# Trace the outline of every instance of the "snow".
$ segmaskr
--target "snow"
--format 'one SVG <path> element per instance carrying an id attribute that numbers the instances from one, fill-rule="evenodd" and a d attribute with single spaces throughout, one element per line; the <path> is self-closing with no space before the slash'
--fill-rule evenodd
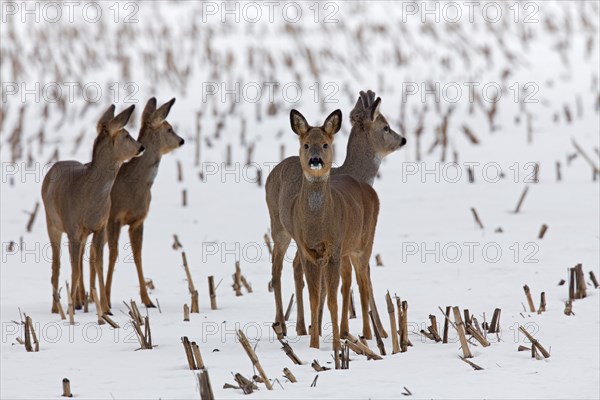
<path id="1" fill-rule="evenodd" d="M 51 313 L 50 253 L 42 207 L 31 232 L 26 232 L 28 214 L 38 200 L 47 162 L 58 147 L 61 159 L 90 160 L 97 116 L 116 94 L 105 90 L 100 102 L 81 114 L 85 101 L 79 96 L 66 104 L 69 116 L 61 127 L 59 106 L 9 93 L 2 106 L 6 114 L 0 135 L 2 141 L 0 310 L 1 329 L 1 398 L 60 398 L 62 378 L 69 377 L 76 398 L 199 398 L 197 378 L 188 368 L 180 337 L 198 342 L 216 398 L 241 398 L 242 390 L 221 389 L 238 372 L 249 378 L 255 373 L 235 334 L 241 328 L 250 340 L 268 377 L 279 381 L 270 392 L 261 383 L 253 398 L 400 398 L 407 387 L 413 398 L 598 398 L 600 394 L 600 306 L 598 290 L 588 285 L 588 298 L 574 301 L 572 317 L 563 313 L 569 285 L 557 286 L 560 279 L 568 280 L 568 269 L 579 263 L 600 278 L 600 186 L 581 155 L 568 162 L 574 138 L 597 166 L 599 141 L 598 86 L 598 3 L 536 3 L 538 23 L 515 23 L 508 4 L 502 5 L 506 18 L 496 24 L 462 18 L 457 32 L 445 22 L 422 24 L 418 13 L 402 24 L 402 5 L 390 3 L 338 3 L 337 24 L 315 24 L 310 3 L 302 3 L 305 17 L 295 25 L 296 37 L 284 29 L 284 20 L 276 13 L 274 23 L 221 22 L 219 15 L 202 20 L 202 2 L 139 2 L 138 24 L 115 24 L 107 3 L 101 23 L 21 23 L 19 14 L 1 27 L 3 82 L 57 82 L 56 71 L 30 57 L 21 59 L 27 74 L 15 75 L 9 57 L 31 55 L 36 44 L 64 70 L 61 82 L 98 82 L 103 89 L 116 81 L 122 90 L 129 80 L 138 85 L 136 113 L 130 130 L 135 137 L 145 100 L 154 94 L 160 103 L 178 97 L 168 119 L 187 143 L 181 149 L 164 156 L 153 189 L 151 210 L 144 227 L 143 272 L 157 286 L 151 293 L 162 309 L 148 309 L 155 349 L 141 351 L 122 301 L 139 300 L 136 274 L 126 233 L 122 233 L 113 289 L 113 319 L 122 327 L 97 326 L 95 311 L 75 313 L 75 327 Z M 274 300 L 267 288 L 272 269 L 263 236 L 270 227 L 263 189 L 254 180 L 258 166 L 264 177 L 279 160 L 281 144 L 287 157 L 297 153 L 297 138 L 289 128 L 289 109 L 297 108 L 314 124 L 339 107 L 345 118 L 335 143 L 336 161 L 343 161 L 350 124 L 347 118 L 360 89 L 373 88 L 382 99 L 381 110 L 398 133 L 403 82 L 415 82 L 420 92 L 408 96 L 405 112 L 408 146 L 384 159 L 374 186 L 382 202 L 373 254 L 381 254 L 384 267 L 372 267 L 372 280 L 382 322 L 389 332 L 384 296 L 387 290 L 408 301 L 411 348 L 376 362 L 351 353 L 350 369 L 321 372 L 315 388 L 312 360 L 333 367 L 328 311 L 320 349 L 309 349 L 309 338 L 295 336 L 295 306 L 288 324 L 289 343 L 304 364 L 294 366 L 273 335 Z M 466 307 L 479 321 L 490 320 L 495 307 L 502 310 L 498 337 L 488 333 L 491 347 L 472 346 L 473 362 L 485 369 L 477 372 L 458 358 L 462 353 L 454 330 L 450 330 L 450 344 L 433 343 L 418 333 L 428 325 L 430 313 L 444 321 L 438 307 Z M 441 118 L 430 94 L 421 143 L 422 160 L 416 160 L 415 130 L 422 107 L 422 83 L 457 84 L 465 90 L 456 104 L 441 97 L 441 114 L 455 104 L 448 129 L 449 147 L 444 164 L 439 146 L 428 154 Z M 263 91 L 260 122 L 255 116 L 257 105 L 242 94 L 232 115 L 228 115 L 234 96 L 219 97 L 235 83 L 295 82 L 283 59 L 286 54 L 294 58 L 293 68 L 302 76 L 302 100 L 288 103 L 279 89 L 274 89 L 277 114 L 268 116 L 269 99 Z M 465 82 L 496 83 L 503 87 L 493 133 L 478 103 L 471 114 Z M 177 234 L 187 255 L 194 282 L 200 294 L 200 313 L 183 322 L 183 303 L 191 303 L 180 251 L 172 250 L 173 234 Z M 22 337 L 19 309 L 33 318 L 41 351 L 28 354 L 16 338 Z M 23 155 L 13 163 L 9 140 L 22 104 L 27 105 L 22 136 Z M 517 327 L 525 326 L 552 355 L 547 360 L 532 359 L 529 352 L 517 352 L 518 345 L 530 345 Z M 165 49 L 172 49 L 176 68 L 192 72 L 187 82 L 163 72 L 154 77 L 153 68 L 165 69 Z M 254 291 L 237 298 L 230 285 L 237 260 Z M 526 311 L 525 284 L 530 287 L 536 307 L 542 290 L 546 293 L 547 311 L 539 314 Z M 291 245 L 284 268 L 283 289 L 285 307 L 293 290 Z M 536 103 L 515 102 L 513 96 L 528 83 L 537 84 Z M 201 110 L 201 166 L 195 166 L 196 112 Z M 213 275 L 217 284 L 217 310 L 210 310 L 207 277 Z M 60 31 L 78 26 L 84 34 L 70 46 Z M 311 48 L 321 75 L 312 76 L 303 47 Z M 61 287 L 71 274 L 67 251 L 62 253 Z M 373 23 L 386 28 L 385 34 L 365 27 L 361 44 L 352 31 Z M 130 78 L 124 78 L 117 54 L 131 57 Z M 481 141 L 479 146 L 471 144 L 461 129 L 466 123 Z M 99 58 L 96 66 L 82 50 L 91 43 Z M 39 40 L 41 31 L 60 41 L 49 47 Z M 351 332 L 358 337 L 363 322 L 359 318 L 350 320 Z M 525 186 L 530 188 L 519 213 L 513 212 Z M 281 376 L 285 366 L 299 379 L 294 385 Z M 254 143 L 253 165 L 245 166 L 248 143 Z M 510 66 L 497 36 L 518 61 Z M 522 28 L 534 33 L 527 47 L 520 40 Z M 406 60 L 400 67 L 394 62 L 396 44 Z M 532 117 L 533 141 L 527 141 L 527 113 Z M 218 82 L 218 95 L 208 95 L 206 83 Z M 226 146 L 231 145 L 233 166 L 225 166 Z M 50 122 L 42 122 L 43 105 L 50 104 Z M 561 161 L 562 181 L 555 181 L 555 161 Z M 532 182 L 534 162 L 540 164 L 539 183 Z M 36 137 L 43 126 L 47 144 L 41 148 Z M 475 208 L 485 228 L 476 226 L 470 208 Z M 207 59 L 205 45 L 210 41 L 215 67 Z M 475 168 L 475 183 L 467 183 L 468 166 Z M 564 63 L 556 47 L 568 41 Z M 242 115 L 246 121 L 245 145 L 240 137 Z M 177 160 L 183 165 L 183 182 L 177 181 Z M 544 239 L 536 239 L 543 223 L 549 227 Z M 254 48 L 254 67 L 247 63 L 249 47 Z M 117 110 L 128 106 L 121 90 Z M 74 141 L 82 131 L 86 133 L 76 152 Z M 581 21 L 582 13 L 593 26 L 588 32 Z M 144 60 L 144 51 L 157 54 L 153 62 Z M 181 205 L 182 189 L 187 190 L 187 208 Z M 276 68 L 270 66 L 264 54 L 271 52 Z M 217 139 L 214 135 L 222 118 L 226 121 Z M 118 29 L 126 26 L 133 33 L 119 36 Z M 470 63 L 463 62 L 459 50 L 469 53 Z M 569 107 L 573 121 L 566 122 L 564 107 Z M 310 86 L 318 81 L 319 102 Z M 588 37 L 593 39 L 591 54 L 586 56 Z M 442 67 L 444 57 L 450 58 L 453 68 Z M 200 34 L 192 38 L 191 23 L 195 23 Z M 25 165 L 28 153 L 33 156 L 34 166 Z M 581 97 L 582 113 L 576 112 L 577 97 Z M 491 61 L 480 50 L 489 45 Z M 332 11 L 322 5 L 320 19 Z M 227 67 L 227 53 L 234 55 L 231 67 Z M 559 28 L 550 33 L 547 19 Z M 89 39 L 103 29 L 97 43 Z M 523 17 L 530 11 L 518 2 Z M 507 79 L 500 78 L 505 68 L 511 71 Z M 15 241 L 17 250 L 9 251 L 9 241 Z M 17 41 L 7 35 L 12 25 Z M 458 164 L 449 164 L 456 150 Z M 354 281 L 354 300 L 358 303 L 358 291 Z M 434 39 L 425 28 L 437 30 Z M 390 338 L 383 340 L 390 354 Z M 79 60 L 90 64 L 82 71 Z M 328 95 L 338 103 L 324 102 Z"/>

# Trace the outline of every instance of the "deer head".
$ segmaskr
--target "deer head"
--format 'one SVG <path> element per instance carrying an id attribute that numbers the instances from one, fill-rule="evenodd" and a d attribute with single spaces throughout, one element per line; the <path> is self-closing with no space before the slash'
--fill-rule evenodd
<path id="1" fill-rule="evenodd" d="M 157 103 L 156 98 L 152 97 L 147 103 L 142 115 L 142 128 L 140 132 L 140 138 L 146 145 L 149 148 L 157 149 L 160 154 L 165 154 L 183 145 L 185 140 L 177 135 L 172 126 L 166 119 L 169 113 L 171 108 L 175 102 L 175 98 L 164 104 L 157 109 Z"/>
<path id="2" fill-rule="evenodd" d="M 113 118 L 115 106 L 111 105 L 97 123 L 97 129 L 98 135 L 94 148 L 97 149 L 101 148 L 109 154 L 118 162 L 121 163 L 138 156 L 142 155 L 145 147 L 131 137 L 125 126 L 129 120 L 134 110 L 135 106 L 134 104 Z"/>
<path id="3" fill-rule="evenodd" d="M 375 93 L 369 89 L 367 92 L 361 91 L 356 104 L 350 115 L 351 125 L 363 128 L 367 135 L 368 145 L 372 147 L 374 153 L 381 158 L 382 158 L 395 151 L 406 144 L 406 138 L 400 135 L 393 130 L 386 119 L 380 112 L 381 98 L 379 97 L 375 98 Z"/>
<path id="4" fill-rule="evenodd" d="M 291 110 L 290 115 L 290 119 L 292 130 L 299 136 L 300 146 L 300 162 L 305 175 L 310 180 L 321 180 L 329 175 L 332 165 L 333 157 L 332 148 L 333 136 L 341 129 L 342 114 L 340 110 L 336 110 L 327 117 L 324 123 L 321 127 L 310 127 L 302 114 L 296 110 Z"/>

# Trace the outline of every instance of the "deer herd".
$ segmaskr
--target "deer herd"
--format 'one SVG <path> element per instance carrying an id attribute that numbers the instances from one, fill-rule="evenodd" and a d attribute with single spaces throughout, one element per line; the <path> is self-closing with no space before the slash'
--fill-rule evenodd
<path id="1" fill-rule="evenodd" d="M 281 276 L 285 254 L 292 238 L 298 247 L 293 263 L 297 310 L 296 334 L 307 335 L 303 301 L 304 278 L 308 287 L 310 311 L 310 346 L 318 349 L 325 299 L 331 316 L 334 350 L 339 348 L 340 339 L 349 333 L 348 317 L 353 266 L 359 288 L 363 323 L 363 337 L 370 339 L 369 309 L 376 310 L 373 300 L 369 266 L 379 210 L 379 199 L 373 187 L 382 159 L 406 144 L 406 139 L 393 131 L 380 111 L 381 99 L 369 90 L 360 94 L 357 102 L 350 114 L 351 130 L 348 141 L 346 159 L 340 167 L 333 169 L 333 141 L 342 124 L 342 114 L 339 109 L 330 114 L 321 126 L 311 126 L 297 109 L 290 112 L 291 129 L 299 138 L 299 156 L 285 158 L 269 173 L 265 188 L 273 241 L 272 268 L 272 282 L 275 298 L 275 320 L 287 334 L 282 302 Z M 147 102 L 141 117 L 141 127 L 136 141 L 125 128 L 134 110 L 131 106 L 115 116 L 115 106 L 111 105 L 98 121 L 91 162 L 84 164 L 74 161 L 59 161 L 49 170 L 42 183 L 42 195 L 52 253 L 52 313 L 58 313 L 58 290 L 61 238 L 66 232 L 72 270 L 70 295 L 75 309 L 82 309 L 86 294 L 82 273 L 84 246 L 88 236 L 93 234 L 90 252 L 90 294 L 97 278 L 101 314 L 110 314 L 112 281 L 118 254 L 118 244 L 121 228 L 128 224 L 130 241 L 139 281 L 141 300 L 146 307 L 155 307 L 148 295 L 142 268 L 142 253 L 143 229 L 151 201 L 151 190 L 162 156 L 185 144 L 166 119 L 174 103 L 173 99 L 159 107 L 154 97 Z M 108 271 L 105 281 L 103 269 L 103 249 L 107 241 L 109 249 Z M 342 297 L 341 320 L 338 324 L 338 291 L 340 280 Z"/>

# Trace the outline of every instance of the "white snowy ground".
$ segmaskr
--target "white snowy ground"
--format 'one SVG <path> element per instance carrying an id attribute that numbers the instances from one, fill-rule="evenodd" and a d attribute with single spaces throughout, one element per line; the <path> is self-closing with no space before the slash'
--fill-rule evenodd
<path id="1" fill-rule="evenodd" d="M 271 393 L 261 384 L 254 398 L 400 398 L 406 386 L 416 398 L 599 398 L 599 292 L 588 285 L 588 297 L 574 302 L 572 317 L 562 313 L 569 288 L 557 284 L 576 263 L 599 276 L 599 186 L 581 155 L 568 164 L 566 156 L 576 153 L 570 140 L 574 138 L 598 165 L 598 28 L 595 24 L 591 57 L 583 57 L 587 37 L 578 19 L 582 10 L 597 25 L 598 3 L 538 5 L 540 22 L 548 15 L 562 33 L 564 19 L 571 19 L 569 65 L 563 64 L 555 49 L 555 39 L 541 22 L 530 26 L 537 33 L 529 48 L 522 48 L 515 36 L 519 27 L 509 19 L 505 41 L 522 61 L 506 82 L 499 79 L 503 63 L 493 34 L 476 24 L 462 23 L 470 43 L 488 43 L 496 58 L 492 67 L 472 50 L 472 64 L 446 71 L 438 64 L 443 55 L 455 56 L 444 42 L 451 34 L 434 41 L 426 35 L 417 19 L 405 24 L 417 40 L 413 47 L 398 33 L 400 5 L 385 4 L 342 6 L 339 16 L 346 29 L 364 22 L 390 19 L 391 41 L 375 36 L 368 51 L 374 53 L 352 73 L 346 65 L 327 70 L 319 80 L 348 86 L 337 94 L 339 104 L 328 104 L 321 110 L 307 91 L 299 103 L 288 104 L 278 98 L 279 113 L 266 117 L 266 100 L 262 104 L 262 121 L 254 119 L 255 104 L 240 101 L 236 114 L 248 116 L 246 140 L 256 145 L 253 161 L 261 165 L 266 177 L 270 163 L 279 160 L 280 145 L 285 143 L 286 155 L 295 155 L 297 143 L 288 126 L 288 108 L 297 107 L 314 123 L 339 106 L 347 117 L 359 90 L 373 87 L 382 98 L 382 111 L 397 132 L 402 81 L 501 82 L 506 91 L 498 108 L 497 129 L 493 134 L 478 107 L 472 115 L 464 93 L 449 126 L 450 152 L 458 151 L 458 166 L 440 163 L 439 148 L 426 155 L 440 118 L 431 102 L 421 145 L 424 162 L 416 162 L 414 129 L 422 102 L 414 95 L 406 108 L 408 146 L 385 159 L 375 187 L 382 201 L 374 252 L 382 255 L 384 267 L 372 267 L 372 279 L 382 320 L 389 331 L 384 298 L 386 290 L 408 301 L 411 349 L 374 362 L 353 354 L 349 370 L 321 372 L 316 387 L 309 387 L 317 374 L 310 365 L 313 359 L 331 367 L 330 331 L 326 324 L 321 350 L 309 349 L 307 337 L 296 337 L 293 322 L 288 325 L 289 341 L 304 365 L 293 365 L 269 329 L 274 315 L 273 295 L 267 291 L 271 267 L 262 236 L 270 228 L 263 190 L 254 183 L 255 167 L 245 167 L 246 149 L 239 144 L 240 117 L 230 117 L 219 139 L 212 137 L 212 148 L 202 142 L 203 183 L 194 164 L 195 112 L 202 109 L 202 136 L 212 136 L 217 120 L 211 109 L 224 113 L 232 103 L 202 103 L 199 88 L 211 72 L 206 64 L 195 65 L 186 95 L 170 84 L 151 82 L 144 68 L 131 68 L 140 88 L 138 108 L 142 108 L 150 92 L 163 102 L 174 96 L 178 99 L 169 118 L 188 141 L 185 146 L 163 159 L 153 190 L 153 202 L 146 224 L 143 253 L 145 274 L 157 286 L 150 296 L 159 300 L 161 309 L 148 309 L 156 349 L 141 352 L 121 301 L 138 300 L 135 272 L 124 229 L 113 289 L 113 314 L 121 329 L 97 325 L 94 310 L 76 313 L 77 326 L 68 326 L 51 312 L 50 254 L 42 208 L 30 234 L 25 231 L 28 214 L 40 197 L 43 164 L 59 146 L 61 157 L 89 161 L 98 106 L 80 119 L 69 119 L 57 133 L 49 123 L 45 129 L 47 145 L 38 152 L 39 115 L 44 104 L 30 103 L 24 129 L 24 155 L 32 151 L 38 173 L 26 174 L 24 159 L 12 165 L 7 142 L 22 103 L 13 96 L 4 106 L 8 114 L 0 137 L 2 144 L 1 236 L 2 252 L 0 307 L 2 328 L 1 359 L 1 398 L 58 398 L 63 377 L 68 377 L 77 398 L 199 398 L 197 379 L 187 365 L 180 338 L 185 335 L 199 344 L 216 398 L 241 398 L 242 390 L 222 389 L 223 383 L 234 383 L 232 372 L 253 376 L 253 367 L 234 334 L 239 327 L 249 337 L 268 376 L 279 381 Z M 232 49 L 244 60 L 244 45 L 255 45 L 278 54 L 276 79 L 289 83 L 278 48 L 298 57 L 296 42 L 346 55 L 358 52 L 351 36 L 316 28 L 308 21 L 304 39 L 293 39 L 281 31 L 282 24 L 233 24 L 234 33 L 224 31 L 220 53 Z M 427 326 L 429 313 L 443 319 L 437 308 L 449 305 L 466 308 L 481 321 L 497 308 L 502 309 L 499 338 L 490 337 L 491 347 L 471 346 L 475 363 L 485 369 L 477 372 L 458 358 L 462 354 L 454 330 L 449 344 L 432 343 L 417 332 Z M 159 31 L 162 25 L 184 29 L 200 7 L 199 2 L 163 3 L 141 3 L 136 32 Z M 190 301 L 180 253 L 171 248 L 173 233 L 178 234 L 188 258 L 194 282 L 200 293 L 200 313 L 183 323 L 182 306 Z M 539 103 L 526 105 L 533 116 L 533 143 L 527 143 L 525 116 L 507 88 L 513 83 L 537 82 Z M 32 317 L 40 340 L 40 352 L 28 353 L 17 342 L 19 309 Z M 529 344 L 517 327 L 524 326 L 552 353 L 550 359 L 536 360 L 516 347 Z M 411 61 L 399 69 L 380 61 L 391 55 L 384 49 L 397 38 Z M 236 260 L 255 291 L 237 298 L 230 286 Z M 547 311 L 539 315 L 525 311 L 524 283 L 530 286 L 537 307 L 541 291 L 546 291 Z M 112 58 L 108 66 L 82 73 L 81 79 L 109 81 L 120 70 Z M 218 310 L 210 310 L 207 281 L 209 275 L 222 282 L 217 291 Z M 258 80 L 260 74 L 240 62 L 228 76 Z M 346 118 L 336 146 L 337 160 L 343 160 L 349 123 Z M 175 35 L 176 53 L 196 46 L 200 58 L 204 40 L 193 43 Z M 294 290 L 290 265 L 284 268 L 284 304 Z M 479 147 L 468 143 L 461 129 L 466 122 L 481 140 Z M 234 173 L 223 168 L 226 144 L 233 144 Z M 87 133 L 77 153 L 71 154 L 72 142 L 84 127 Z M 31 68 L 24 82 L 44 81 L 45 73 Z M 525 185 L 530 188 L 520 213 L 512 212 Z M 15 50 L 2 28 L 3 58 Z M 108 19 L 108 35 L 98 47 L 102 53 L 117 26 Z M 467 183 L 466 163 L 475 163 L 476 183 Z M 539 183 L 529 183 L 533 161 L 540 164 Z M 70 276 L 66 251 L 62 258 L 61 283 Z M 26 248 L 8 252 L 8 243 L 22 237 Z M 476 207 L 485 229 L 476 227 L 469 208 Z M 299 379 L 294 385 L 281 376 L 285 366 Z M 361 313 L 350 324 L 352 334 L 360 335 Z M 212 25 L 218 42 L 220 23 L 197 24 L 201 32 Z M 177 182 L 176 159 L 184 165 L 184 182 Z M 563 180 L 556 183 L 554 162 L 561 161 Z M 574 116 L 570 124 L 563 118 L 563 106 L 568 104 Z M 575 96 L 582 96 L 582 115 L 575 114 Z M 181 207 L 181 189 L 188 189 L 188 207 Z M 543 223 L 550 227 L 542 241 L 536 238 Z M 18 25 L 21 43 L 26 47 L 25 26 Z M 131 46 L 132 55 L 145 39 L 137 38 Z M 306 71 L 305 60 L 298 58 L 296 69 Z M 3 82 L 11 69 L 3 59 Z M 391 341 L 385 340 L 386 351 L 391 352 Z M 498 165 L 505 177 L 497 180 Z M 451 104 L 441 99 L 442 111 Z M 261 32 L 256 39 L 246 32 Z M 453 184 L 457 170 L 462 176 Z M 68 107 L 81 107 L 83 100 Z"/>

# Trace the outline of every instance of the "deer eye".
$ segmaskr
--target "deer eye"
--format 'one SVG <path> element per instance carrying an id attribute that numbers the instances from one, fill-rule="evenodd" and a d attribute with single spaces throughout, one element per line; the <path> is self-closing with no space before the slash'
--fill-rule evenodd
<path id="1" fill-rule="evenodd" d="M 327 149 L 329 147 L 327 143 L 323 144 L 323 149 Z"/>
<path id="2" fill-rule="evenodd" d="M 303 148 L 304 146 L 304 150 L 305 148 L 306 150 L 310 147 L 309 146 L 308 144 L 304 144 Z"/>
<path id="3" fill-rule="evenodd" d="M 386 132 L 389 132 L 390 130 L 389 124 L 388 126 L 387 124 L 384 128 L 385 133 Z"/>

